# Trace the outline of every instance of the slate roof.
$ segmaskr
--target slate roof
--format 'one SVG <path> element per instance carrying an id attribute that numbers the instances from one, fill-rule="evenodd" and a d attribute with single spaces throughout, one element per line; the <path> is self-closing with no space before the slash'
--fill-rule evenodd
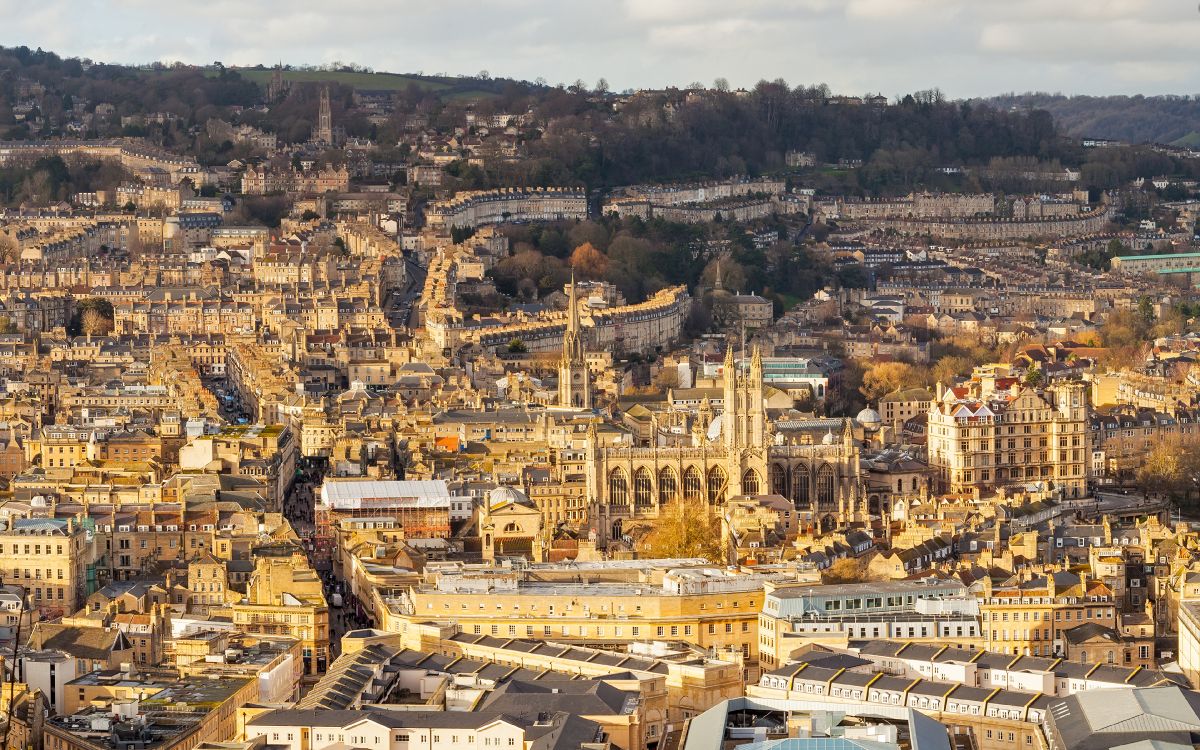
<path id="1" fill-rule="evenodd" d="M 1134 690 L 1119 689 L 1086 691 L 1051 703 L 1049 707 L 1049 719 L 1066 750 L 1107 750 L 1120 746 L 1146 741 L 1155 741 L 1192 746 L 1200 735 L 1200 693 L 1172 686 Z"/>

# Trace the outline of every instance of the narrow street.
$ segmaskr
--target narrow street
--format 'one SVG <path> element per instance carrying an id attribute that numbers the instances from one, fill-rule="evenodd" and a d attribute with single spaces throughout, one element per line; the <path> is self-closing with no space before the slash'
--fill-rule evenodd
<path id="1" fill-rule="evenodd" d="M 283 513 L 303 543 L 311 566 L 321 576 L 325 597 L 329 607 L 330 647 L 331 658 L 335 658 L 340 652 L 340 639 L 347 632 L 372 625 L 357 599 L 350 593 L 345 583 L 338 578 L 339 571 L 335 571 L 316 545 L 316 523 L 315 510 L 316 498 L 324 478 L 324 468 L 321 463 L 302 460 L 297 470 L 296 481 L 284 501 Z"/>

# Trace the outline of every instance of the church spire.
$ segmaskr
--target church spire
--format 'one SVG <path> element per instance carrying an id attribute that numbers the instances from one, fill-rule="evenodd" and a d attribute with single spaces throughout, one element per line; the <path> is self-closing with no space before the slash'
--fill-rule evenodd
<path id="1" fill-rule="evenodd" d="M 576 284 L 573 270 L 568 293 L 568 309 L 567 322 L 564 334 L 562 355 L 559 366 L 559 405 L 580 408 L 591 408 L 590 380 L 580 326 Z"/>
<path id="2" fill-rule="evenodd" d="M 575 273 L 572 269 L 568 297 L 568 333 L 576 332 L 578 329 L 578 318 L 577 295 Z"/>

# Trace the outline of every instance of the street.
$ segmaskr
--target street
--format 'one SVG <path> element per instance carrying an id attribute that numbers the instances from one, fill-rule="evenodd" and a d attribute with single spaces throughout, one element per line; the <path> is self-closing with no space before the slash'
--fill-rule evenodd
<path id="1" fill-rule="evenodd" d="M 326 557 L 327 551 L 317 548 L 315 508 L 316 496 L 324 479 L 323 463 L 303 461 L 297 470 L 296 480 L 284 501 L 283 513 L 303 542 L 312 568 L 321 576 L 325 597 L 329 607 L 330 651 L 331 658 L 335 658 L 340 652 L 340 639 L 347 632 L 360 628 L 369 627 L 373 624 L 365 615 L 360 603 L 347 589 L 346 585 L 339 579 Z M 342 598 L 342 606 L 336 606 L 335 594 Z"/>

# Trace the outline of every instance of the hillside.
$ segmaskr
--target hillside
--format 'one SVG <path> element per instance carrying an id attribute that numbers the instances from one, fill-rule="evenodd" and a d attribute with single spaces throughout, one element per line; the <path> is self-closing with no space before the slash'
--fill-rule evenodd
<path id="1" fill-rule="evenodd" d="M 333 83 L 363 91 L 405 91 L 414 87 L 422 91 L 435 92 L 443 99 L 480 99 L 498 95 L 506 82 L 497 80 L 486 80 L 473 77 L 453 78 L 390 73 L 343 70 L 286 69 L 282 72 L 284 80 L 294 83 Z M 243 78 L 266 88 L 274 72 L 272 68 L 257 66 L 231 68 Z M 215 75 L 218 71 L 211 67 L 208 72 Z"/>
<path id="2" fill-rule="evenodd" d="M 1003 108 L 1040 109 L 1050 113 L 1062 132 L 1072 136 L 1112 139 L 1135 143 L 1160 143 L 1188 146 L 1200 145 L 1200 98 L 1184 96 L 1115 96 L 1097 97 L 1034 93 L 1017 95 L 1012 94 L 988 99 L 987 103 Z"/>

